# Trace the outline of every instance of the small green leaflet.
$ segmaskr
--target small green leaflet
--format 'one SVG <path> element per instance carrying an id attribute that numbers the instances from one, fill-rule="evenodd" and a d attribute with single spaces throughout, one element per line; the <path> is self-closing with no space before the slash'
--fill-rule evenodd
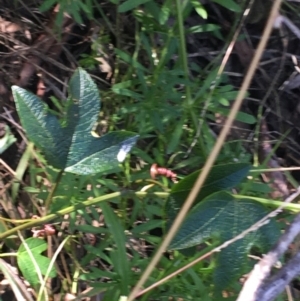
<path id="1" fill-rule="evenodd" d="M 17 110 L 24 128 L 30 140 L 34 142 L 36 146 L 40 148 L 49 164 L 56 168 L 70 172 L 83 175 L 91 174 L 108 171 L 117 167 L 120 162 L 123 162 L 126 156 L 135 143 L 138 137 L 135 133 L 123 131 L 111 132 L 99 138 L 93 137 L 91 133 L 98 118 L 100 107 L 99 93 L 97 87 L 88 74 L 82 68 L 76 70 L 69 83 L 69 99 L 70 105 L 67 110 L 66 115 L 66 125 L 62 126 L 57 118 L 49 112 L 47 106 L 35 95 L 17 86 L 12 87 L 13 94 L 16 104 Z"/>
<path id="2" fill-rule="evenodd" d="M 126 0 L 118 7 L 118 11 L 119 13 L 123 13 L 136 8 L 137 7 L 142 4 L 144 4 L 150 1 L 151 0 Z"/>
<path id="3" fill-rule="evenodd" d="M 32 261 L 31 257 L 28 253 L 23 243 L 18 250 L 17 255 L 17 259 L 18 265 L 24 277 L 31 285 L 35 286 L 40 283 L 38 276 L 34 263 Z M 40 253 L 44 252 L 47 248 L 47 243 L 42 239 L 32 237 L 25 240 L 28 247 L 31 251 L 34 258 L 39 268 L 42 275 L 46 275 L 46 273 L 50 264 L 51 260 Z M 51 278 L 56 276 L 56 272 L 54 267 L 50 271 L 49 277 Z"/>
<path id="4" fill-rule="evenodd" d="M 201 1 L 195 0 L 191 0 L 191 3 L 195 10 L 203 19 L 207 19 L 208 15 L 207 12 L 203 6 L 200 2 Z"/>

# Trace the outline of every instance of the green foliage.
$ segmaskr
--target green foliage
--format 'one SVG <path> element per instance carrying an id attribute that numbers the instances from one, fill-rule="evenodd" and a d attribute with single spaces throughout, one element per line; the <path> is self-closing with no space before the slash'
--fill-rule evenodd
<path id="1" fill-rule="evenodd" d="M 231 195 L 223 191 L 237 185 L 248 173 L 250 165 L 243 163 L 214 166 L 213 167 L 197 197 L 194 206 L 186 218 L 172 242 L 170 246 L 171 249 L 188 249 L 192 251 L 191 247 L 198 245 L 210 238 L 218 239 L 222 243 L 229 240 L 248 228 L 268 213 L 262 205 L 246 198 L 237 200 Z M 256 245 L 260 247 L 265 251 L 274 244 L 280 233 L 276 223 L 273 221 L 266 226 L 238 241 L 221 251 L 216 265 L 217 267 L 214 272 L 215 290 L 220 292 L 234 282 L 244 271 L 247 266 L 246 257 L 252 246 Z M 173 186 L 170 196 L 167 202 L 166 209 L 168 221 L 168 228 L 172 225 L 173 221 L 192 188 L 199 174 L 199 170 L 186 177 L 177 184 Z"/>
<path id="2" fill-rule="evenodd" d="M 105 187 L 93 188 L 93 190 L 88 190 L 87 188 L 90 183 L 90 176 L 80 176 L 70 173 L 64 173 L 56 190 L 52 198 L 50 210 L 49 211 L 53 213 L 57 212 L 57 211 L 72 205 L 78 204 L 87 199 L 95 197 L 95 191 L 97 191 L 99 195 L 107 193 L 107 189 Z M 48 189 L 45 185 L 41 185 L 40 189 L 36 189 L 35 191 L 37 194 L 37 198 L 41 200 L 45 200 L 49 193 Z M 55 182 L 58 173 L 48 167 L 45 171 L 49 174 L 48 178 L 50 182 Z M 30 173 L 35 173 L 39 171 L 32 168 Z M 105 182 L 109 183 L 109 179 Z"/>
<path id="3" fill-rule="evenodd" d="M 139 6 L 139 5 L 144 4 L 151 1 L 152 0 L 125 0 L 120 6 L 119 4 L 118 11 L 119 13 L 123 13 L 133 9 Z"/>
<path id="4" fill-rule="evenodd" d="M 102 204 L 101 208 L 103 212 L 106 223 L 114 241 L 115 241 L 116 246 L 115 250 L 112 251 L 110 255 L 114 269 L 117 273 L 120 279 L 120 291 L 121 295 L 128 295 L 129 291 L 130 271 L 130 265 L 127 259 L 126 248 L 126 241 L 124 233 L 124 229 L 121 224 L 117 216 L 113 211 L 107 204 Z"/>
<path id="5" fill-rule="evenodd" d="M 17 257 L 18 265 L 22 273 L 25 278 L 31 285 L 35 286 L 41 282 L 38 276 L 37 267 L 42 275 L 46 275 L 51 261 L 50 259 L 40 254 L 47 249 L 47 244 L 44 240 L 37 238 L 33 238 L 28 238 L 25 242 L 27 247 L 22 243 L 18 250 Z M 56 272 L 54 266 L 49 273 L 49 277 L 56 277 Z M 32 261 L 35 260 L 36 264 Z M 29 248 L 30 254 L 28 251 Z"/>
<path id="6" fill-rule="evenodd" d="M 217 192 L 207 197 L 197 205 L 193 209 L 188 215 L 185 220 L 170 246 L 171 249 L 182 249 L 191 247 L 199 244 L 209 238 L 217 236 L 221 243 L 229 240 L 250 227 L 268 213 L 266 209 L 252 200 L 246 198 L 237 200 L 231 195 L 225 192 Z M 248 266 L 246 258 L 251 247 L 256 246 L 260 246 L 265 253 L 276 241 L 280 234 L 280 232 L 275 221 L 272 221 L 265 226 L 249 234 L 244 238 L 232 244 L 221 251 L 218 258 L 214 275 L 215 285 L 215 291 L 220 292 L 226 288 L 240 277 Z"/>
<path id="7" fill-rule="evenodd" d="M 60 10 L 57 16 L 57 24 L 61 24 L 64 12 L 68 13 L 79 23 L 83 23 L 83 14 L 92 20 L 95 8 L 99 9 L 104 34 L 93 40 L 92 53 L 82 54 L 80 64 L 88 68 L 97 68 L 98 47 L 104 44 L 114 45 L 115 56 L 113 86 L 107 91 L 102 91 L 102 112 L 110 132 L 99 139 L 90 135 L 99 116 L 100 104 L 97 87 L 84 70 L 78 69 L 70 81 L 68 101 L 65 112 L 59 101 L 55 100 L 60 113 L 51 112 L 37 97 L 18 87 L 12 88 L 22 124 L 28 136 L 42 152 L 50 165 L 65 171 L 57 184 L 58 171 L 48 168 L 41 168 L 32 163 L 30 169 L 31 187 L 27 188 L 43 204 L 51 195 L 51 204 L 46 213 L 55 213 L 63 208 L 72 206 L 67 230 L 77 245 L 83 245 L 80 240 L 87 234 L 93 234 L 97 236 L 96 245 L 84 243 L 85 255 L 81 258 L 76 257 L 74 245 L 70 244 L 64 251 L 72 258 L 72 264 L 68 268 L 96 292 L 103 292 L 103 301 L 119 300 L 120 295 L 127 295 L 149 263 L 149 259 L 163 239 L 162 232 L 166 222 L 168 230 L 191 189 L 216 140 L 212 124 L 218 121 L 216 115 L 227 116 L 232 101 L 238 93 L 227 76 L 218 74 L 220 59 L 211 57 L 208 65 L 203 66 L 201 55 L 199 60 L 188 59 L 183 50 L 186 46 L 185 35 L 191 41 L 197 35 L 197 41 L 209 35 L 230 44 L 219 25 L 206 23 L 188 27 L 183 21 L 194 11 L 204 20 L 209 17 L 204 5 L 196 0 L 187 1 L 113 0 L 108 1 L 115 13 L 108 19 L 97 1 L 45 0 L 40 8 L 45 11 L 60 3 Z M 249 162 L 251 155 L 247 153 L 241 140 L 226 142 L 217 160 L 219 165 L 213 167 L 192 208 L 172 243 L 170 252 L 160 260 L 159 266 L 148 280 L 146 287 L 167 276 L 211 249 L 208 244 L 227 241 L 251 225 L 268 212 L 264 207 L 246 197 L 236 200 L 227 190 L 237 187 L 250 170 L 250 164 L 233 162 Z M 273 220 L 271 223 L 222 250 L 217 257 L 198 264 L 143 296 L 141 300 L 169 300 L 173 298 L 211 300 L 213 280 L 215 294 L 231 285 L 247 268 L 247 255 L 253 246 L 258 246 L 265 252 L 280 234 Z M 170 167 L 180 174 L 182 180 L 169 190 L 171 181 L 164 178 L 151 182 L 148 165 L 154 163 Z M 30 259 L 22 244 L 18 252 L 20 256 L 19 265 L 24 277 L 36 286 L 39 282 Z M 45 257 L 40 254 L 45 250 L 45 241 L 26 240 L 44 276 Z M 129 197 L 114 197 L 109 204 L 80 205 L 93 198 L 121 191 L 131 192 Z M 240 13 L 242 7 L 233 0 L 214 1 L 233 12 Z M 256 123 L 256 117 L 239 111 L 236 119 L 247 124 Z M 135 25 L 129 35 L 122 30 L 123 23 L 129 15 Z M 141 137 L 138 145 L 133 149 L 130 163 L 124 160 L 136 141 L 138 136 L 132 133 L 137 132 Z M 166 201 L 153 193 L 162 191 L 170 196 Z M 140 190 L 150 192 L 142 199 L 138 194 Z M 181 10 L 177 12 L 176 2 L 182 3 Z M 117 41 L 109 41 L 111 32 Z M 101 177 L 89 175 L 101 171 Z M 201 252 L 193 253 L 201 243 Z M 61 218 L 57 214 L 55 221 L 60 222 Z M 59 122 L 56 115 L 64 115 Z M 101 223 L 95 227 L 94 220 Z M 78 280 L 74 278 L 73 289 Z M 131 132 L 119 131 L 125 129 Z M 259 191 L 253 186 L 253 191 Z M 117 171 L 122 173 L 110 174 Z"/>
<path id="8" fill-rule="evenodd" d="M 83 22 L 81 14 L 83 13 L 88 17 L 91 19 L 93 14 L 93 1 L 91 0 L 80 1 L 72 0 L 45 0 L 39 9 L 42 12 L 49 10 L 53 5 L 59 4 L 59 11 L 56 18 L 56 23 L 58 26 L 62 24 L 63 16 L 64 12 L 69 14 L 73 17 L 76 22 L 82 24 Z"/>
<path id="9" fill-rule="evenodd" d="M 100 138 L 96 138 L 92 136 L 91 132 L 96 122 L 100 108 L 98 89 L 88 74 L 83 69 L 78 69 L 72 77 L 69 84 L 69 97 L 70 105 L 66 114 L 66 125 L 61 125 L 55 116 L 47 111 L 46 105 L 41 102 L 39 98 L 23 89 L 16 86 L 12 87 L 14 97 L 20 118 L 28 136 L 43 152 L 49 164 L 59 169 L 83 175 L 107 171 L 117 166 L 121 162 L 123 162 L 127 154 L 137 140 L 137 135 L 125 131 L 119 132 L 112 132 Z"/>

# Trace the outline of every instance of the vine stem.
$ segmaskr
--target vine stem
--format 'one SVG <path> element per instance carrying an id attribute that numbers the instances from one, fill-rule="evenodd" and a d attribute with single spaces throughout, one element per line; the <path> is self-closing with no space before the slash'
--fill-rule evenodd
<path id="1" fill-rule="evenodd" d="M 116 192 L 103 196 L 97 197 L 93 199 L 84 201 L 81 203 L 62 209 L 53 214 L 49 214 L 38 219 L 34 219 L 31 221 L 20 225 L 6 231 L 0 234 L 0 241 L 20 231 L 25 229 L 29 229 L 38 225 L 48 223 L 56 218 L 60 217 L 82 208 L 97 204 L 104 201 L 108 201 L 120 197 L 126 197 L 130 196 L 145 197 L 150 195 L 155 196 L 161 198 L 166 198 L 169 196 L 169 192 L 156 192 L 152 193 L 146 192 L 140 192 L 142 191 L 136 192 L 127 190 L 120 192 Z"/>
<path id="2" fill-rule="evenodd" d="M 0 258 L 7 257 L 11 257 L 12 256 L 17 257 L 18 255 L 16 252 L 14 253 L 6 253 L 0 254 Z"/>
<path id="3" fill-rule="evenodd" d="M 20 231 L 25 229 L 29 229 L 36 226 L 50 222 L 56 218 L 60 217 L 82 208 L 97 204 L 104 201 L 109 201 L 119 197 L 125 197 L 134 196 L 138 197 L 143 198 L 147 196 L 153 196 L 164 199 L 168 198 L 170 194 L 169 192 L 153 192 L 140 191 L 136 192 L 128 190 L 127 191 L 117 192 L 94 198 L 94 199 L 84 201 L 81 203 L 60 210 L 55 213 L 47 215 L 38 219 L 34 219 L 17 226 L 2 233 L 0 233 L 0 241 Z M 267 206 L 271 206 L 275 208 L 279 207 L 283 203 L 281 201 L 277 201 L 265 199 L 264 198 L 252 197 L 247 196 L 248 199 L 261 203 Z M 291 204 L 285 203 L 284 209 L 294 212 L 300 212 L 300 204 Z M 246 196 L 242 195 L 233 195 L 236 199 L 245 198 Z"/>

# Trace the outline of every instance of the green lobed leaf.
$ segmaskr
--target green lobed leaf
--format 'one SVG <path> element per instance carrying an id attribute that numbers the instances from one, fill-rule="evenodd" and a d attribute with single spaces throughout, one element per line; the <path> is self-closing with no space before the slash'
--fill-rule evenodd
<path id="1" fill-rule="evenodd" d="M 238 184 L 249 173 L 250 165 L 246 163 L 229 163 L 231 164 L 218 165 L 213 167 L 210 172 L 201 189 L 195 200 L 194 204 L 196 204 L 209 195 L 216 192 L 232 188 Z M 171 192 L 170 197 L 166 203 L 166 208 L 168 216 L 172 219 L 176 213 L 182 206 L 187 197 L 194 185 L 196 181 L 201 170 L 200 171 L 196 171 L 186 177 L 173 186 Z"/>
<path id="2" fill-rule="evenodd" d="M 37 272 L 34 264 L 23 243 L 18 250 L 17 255 L 17 259 L 18 265 L 24 277 L 30 284 L 35 285 L 39 284 L 39 280 Z M 41 239 L 32 237 L 25 240 L 27 245 L 31 251 L 34 258 L 40 270 L 42 275 L 45 275 L 50 264 L 51 260 L 40 253 L 44 252 L 47 248 L 47 243 Z M 48 277 L 56 277 L 56 271 L 53 267 Z"/>
<path id="3" fill-rule="evenodd" d="M 64 145 L 57 144 L 57 141 L 68 144 L 71 137 L 64 139 L 60 129 L 59 123 L 55 116 L 51 114 L 47 114 L 47 106 L 38 99 L 38 97 L 19 87 L 13 86 L 12 89 L 14 98 L 19 116 L 24 127 L 30 139 L 41 149 L 42 149 L 47 160 L 54 166 L 64 166 L 67 156 Z"/>
<path id="4" fill-rule="evenodd" d="M 266 209 L 260 204 L 246 198 L 238 200 L 228 193 L 222 191 L 213 194 L 204 199 L 201 203 L 197 204 L 186 218 L 170 245 L 170 249 L 180 249 L 189 248 L 199 244 L 209 237 L 218 237 L 221 242 L 225 242 L 239 234 L 254 224 L 268 213 Z M 235 281 L 243 274 L 248 265 L 246 256 L 252 246 L 260 246 L 263 252 L 272 246 L 280 235 L 280 231 L 275 221 L 271 221 L 267 225 L 250 234 L 221 251 L 217 260 L 217 266 L 214 276 L 215 287 L 216 291 L 220 291 L 226 288 Z"/>
<path id="5" fill-rule="evenodd" d="M 19 87 L 13 85 L 12 89 L 18 113 L 28 136 L 43 152 L 48 163 L 56 168 L 83 175 L 107 171 L 117 167 L 120 162 L 123 162 L 127 154 L 135 143 L 138 137 L 136 134 L 124 131 L 108 133 L 100 138 L 93 137 L 91 133 L 94 126 L 97 120 L 100 108 L 99 93 L 95 84 L 87 73 L 83 69 L 79 68 L 73 75 L 69 84 L 69 99 L 71 104 L 68 109 L 66 119 L 66 126 L 62 126 L 54 115 L 47 111 L 47 107 L 37 96 Z"/>

